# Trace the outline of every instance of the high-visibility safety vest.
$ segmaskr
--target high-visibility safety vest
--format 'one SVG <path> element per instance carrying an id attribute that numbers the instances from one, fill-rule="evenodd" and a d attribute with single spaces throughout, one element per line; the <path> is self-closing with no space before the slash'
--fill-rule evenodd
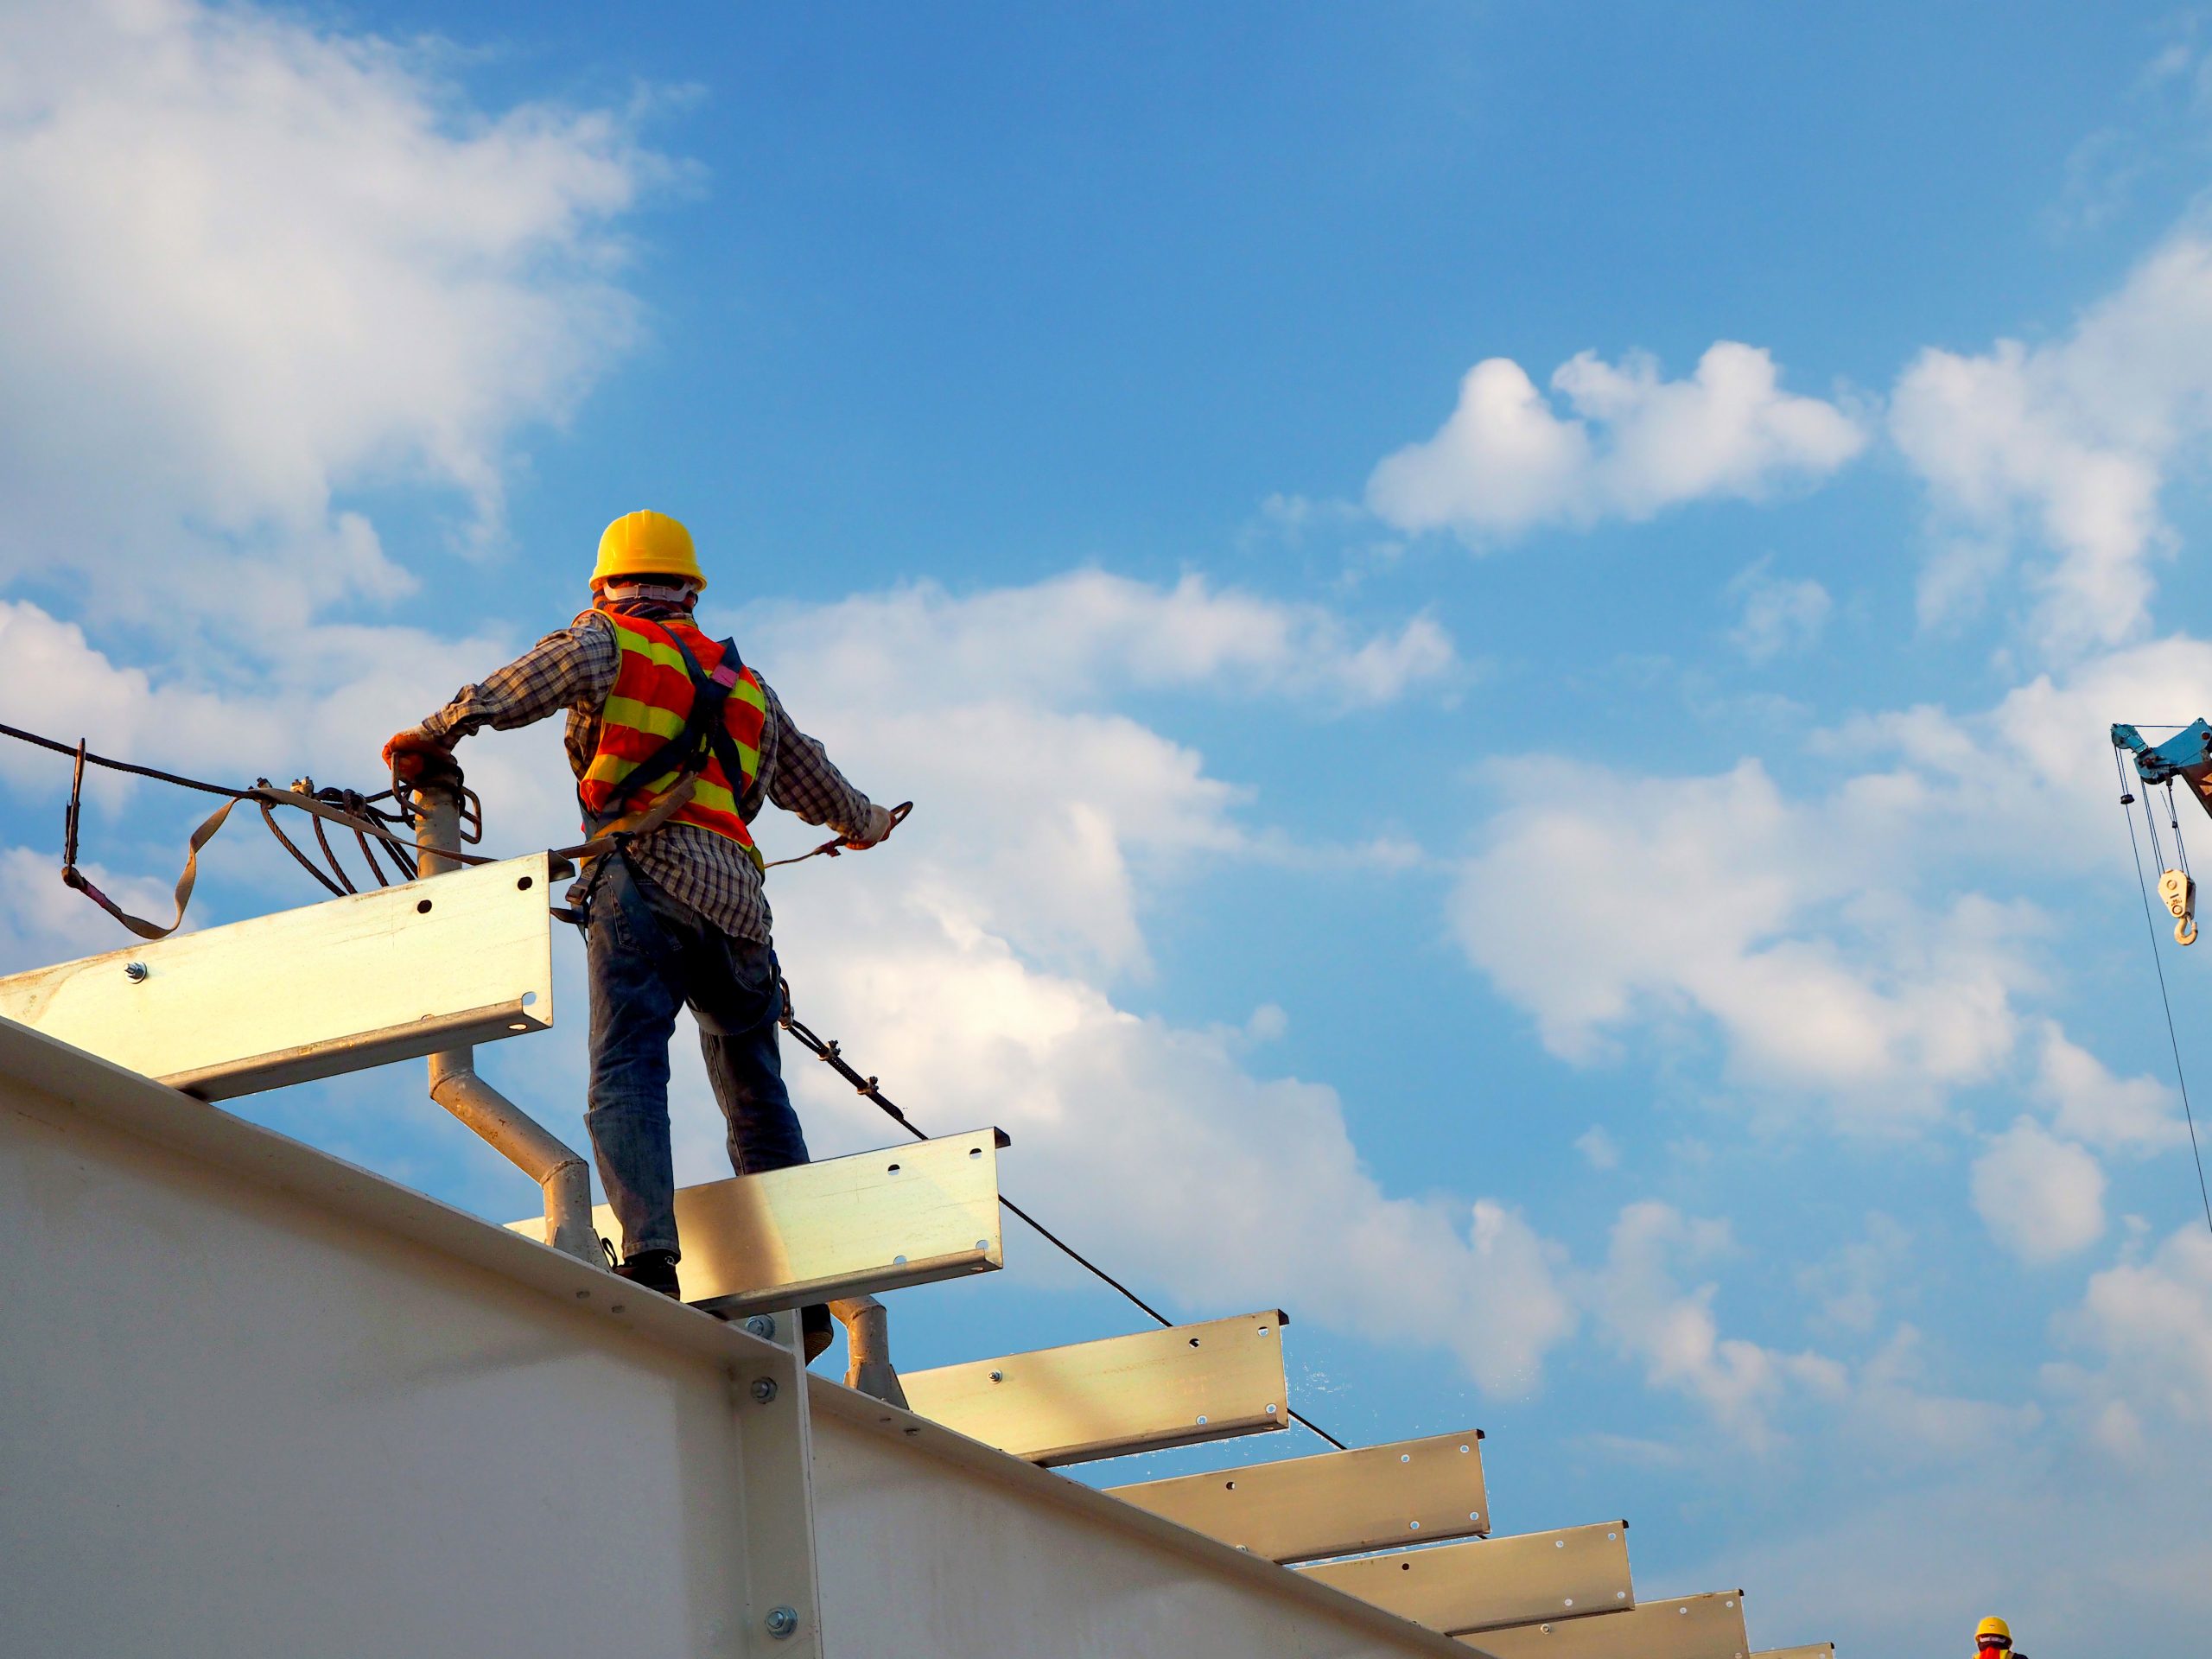
<path id="1" fill-rule="evenodd" d="M 761 858 L 739 810 L 739 801 L 757 779 L 766 699 L 759 677 L 728 652 L 735 671 L 733 677 L 723 671 L 725 644 L 711 640 L 686 619 L 656 620 L 610 610 L 598 611 L 612 626 L 621 652 L 617 677 L 601 710 L 597 746 L 577 785 L 589 833 L 614 815 L 649 809 L 683 775 L 676 766 L 651 779 L 633 780 L 632 774 L 683 733 L 696 696 L 684 649 L 709 679 L 729 683 L 721 723 L 728 741 L 709 745 L 690 800 L 668 821 L 694 824 L 740 842 L 759 865 Z M 734 758 L 742 774 L 734 779 L 724 767 L 724 756 Z"/>

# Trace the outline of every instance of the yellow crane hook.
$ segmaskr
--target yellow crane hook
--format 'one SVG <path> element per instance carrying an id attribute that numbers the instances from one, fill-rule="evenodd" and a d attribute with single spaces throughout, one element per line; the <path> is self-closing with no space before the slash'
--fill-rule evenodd
<path id="1" fill-rule="evenodd" d="M 2169 869 L 2162 873 L 2158 886 L 2160 897 L 2177 920 L 2174 933 L 2177 942 L 2184 946 L 2193 944 L 2198 935 L 2194 918 L 2195 883 L 2192 877 L 2180 869 Z"/>

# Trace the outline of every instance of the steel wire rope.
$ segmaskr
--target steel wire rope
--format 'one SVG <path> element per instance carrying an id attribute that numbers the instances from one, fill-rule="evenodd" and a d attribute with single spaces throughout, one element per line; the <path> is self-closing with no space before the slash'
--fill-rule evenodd
<path id="1" fill-rule="evenodd" d="M 835 1039 L 823 1039 L 797 1019 L 787 982 L 779 980 L 782 1007 L 779 1023 L 796 1041 L 839 1073 L 862 1096 L 869 1100 L 918 1141 L 931 1138 L 880 1090 L 878 1078 L 859 1073 L 843 1059 L 841 1046 Z M 1068 1257 L 1123 1297 L 1163 1328 L 1173 1328 L 1175 1323 L 1128 1287 L 1059 1236 L 1012 1199 L 1001 1193 L 998 1201 L 1001 1206 Z M 1287 1417 L 1338 1450 L 1349 1450 L 1347 1444 L 1285 1402 Z"/>
<path id="2" fill-rule="evenodd" d="M 2125 810 L 2133 797 L 2118 750 L 2113 754 L 2121 786 L 2124 813 L 2129 830 L 2131 849 L 2148 938 L 2169 1034 L 2170 1043 L 2209 1231 L 2212 1231 L 2212 1185 L 2208 1185 L 2186 1080 L 2158 937 L 2132 814 Z M 2146 818 L 2151 818 L 2146 789 L 2145 804 Z"/>

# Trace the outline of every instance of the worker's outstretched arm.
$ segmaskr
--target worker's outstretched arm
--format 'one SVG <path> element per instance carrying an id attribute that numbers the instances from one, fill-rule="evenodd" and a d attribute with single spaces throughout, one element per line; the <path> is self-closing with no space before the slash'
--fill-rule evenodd
<path id="1" fill-rule="evenodd" d="M 607 624 L 588 617 L 572 626 L 546 637 L 517 660 L 487 675 L 482 682 L 463 686 L 451 700 L 415 728 L 396 734 L 385 746 L 385 760 L 407 776 L 436 766 L 442 753 L 449 764 L 452 744 L 485 727 L 505 729 L 527 725 L 572 707 L 597 708 L 611 690 L 619 670 L 620 649 Z"/>
<path id="2" fill-rule="evenodd" d="M 821 742 L 797 728 L 772 688 L 763 683 L 768 727 L 773 736 L 775 762 L 766 780 L 768 799 L 810 823 L 830 826 L 854 847 L 873 846 L 891 831 L 890 810 L 874 804 L 849 782 L 829 759 Z"/>

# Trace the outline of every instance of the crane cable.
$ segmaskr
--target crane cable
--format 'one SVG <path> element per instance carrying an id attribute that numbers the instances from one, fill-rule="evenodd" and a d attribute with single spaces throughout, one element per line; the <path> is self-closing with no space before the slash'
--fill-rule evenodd
<path id="1" fill-rule="evenodd" d="M 2152 959 L 2169 1033 L 2170 1043 L 2209 1231 L 2212 1231 L 2212 1185 L 2208 1185 L 2202 1154 L 2194 1120 L 2162 958 L 2132 812 L 2126 810 L 2134 801 L 2133 791 L 2129 788 L 2119 750 L 2114 750 L 2115 765 L 2121 785 L 2121 802 L 2129 832 L 2131 849 Z M 2151 811 L 2145 785 L 2145 814 L 2155 837 L 2155 819 Z M 2173 824 L 2177 847 L 2181 839 L 2177 817 Z"/>

